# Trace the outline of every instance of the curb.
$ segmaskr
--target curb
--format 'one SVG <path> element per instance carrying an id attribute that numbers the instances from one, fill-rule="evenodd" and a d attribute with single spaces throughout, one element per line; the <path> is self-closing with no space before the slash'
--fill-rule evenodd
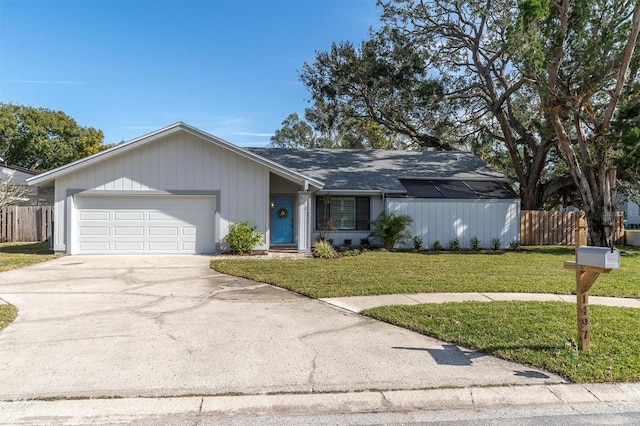
<path id="1" fill-rule="evenodd" d="M 640 404 L 640 383 L 618 384 L 581 384 L 451 388 L 419 390 L 372 391 L 341 393 L 253 395 L 229 396 L 192 396 L 159 398 L 71 399 L 44 401 L 38 400 L 0 401 L 0 424 L 76 424 L 141 421 L 168 418 L 220 418 L 298 415 L 348 414 L 380 412 L 441 411 L 510 407 L 546 407 L 576 405 Z"/>

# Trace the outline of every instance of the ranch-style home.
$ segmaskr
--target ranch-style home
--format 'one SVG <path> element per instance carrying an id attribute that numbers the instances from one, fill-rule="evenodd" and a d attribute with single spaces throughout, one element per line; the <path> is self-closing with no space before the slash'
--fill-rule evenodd
<path id="1" fill-rule="evenodd" d="M 228 224 L 246 220 L 265 234 L 265 240 L 255 250 L 295 249 L 299 252 L 309 252 L 320 233 L 340 245 L 348 238 L 355 247 L 372 232 L 370 222 L 383 211 L 410 215 L 413 219 L 409 233 L 422 236 L 425 248 L 438 239 L 445 247 L 456 237 L 464 248 L 475 235 L 485 248 L 496 238 L 506 245 L 519 237 L 520 201 L 509 186 L 506 178 L 471 153 L 368 150 L 317 150 L 239 147 L 184 123 L 176 123 L 118 146 L 28 179 L 30 185 L 54 188 L 55 220 L 53 238 L 54 251 L 72 254 L 154 254 L 186 253 L 207 254 L 225 252 Z"/>

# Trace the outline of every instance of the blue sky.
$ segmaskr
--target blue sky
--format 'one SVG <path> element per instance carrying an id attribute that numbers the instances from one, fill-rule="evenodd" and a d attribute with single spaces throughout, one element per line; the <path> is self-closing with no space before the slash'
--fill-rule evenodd
<path id="1" fill-rule="evenodd" d="M 301 116 L 308 105 L 309 93 L 297 78 L 304 61 L 313 61 L 316 51 L 329 49 L 332 42 L 347 40 L 357 43 L 367 38 L 369 27 L 377 25 L 379 13 L 375 0 L 6 0 L 0 0 L 0 101 L 59 110 L 75 118 L 78 124 L 102 129 L 107 143 L 129 140 L 181 120 L 241 146 L 264 146 L 289 113 L 298 112 Z"/>

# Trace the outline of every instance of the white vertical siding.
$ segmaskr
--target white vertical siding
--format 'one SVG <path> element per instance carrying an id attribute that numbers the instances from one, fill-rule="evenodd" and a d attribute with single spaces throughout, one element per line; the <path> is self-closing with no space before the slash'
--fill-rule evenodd
<path id="1" fill-rule="evenodd" d="M 66 249 L 68 235 L 66 211 L 67 191 L 127 191 L 134 195 L 136 191 L 201 191 L 220 193 L 217 229 L 215 235 L 218 244 L 225 248 L 224 238 L 231 222 L 246 220 L 253 226 L 266 233 L 269 225 L 268 211 L 269 171 L 267 167 L 185 132 L 176 132 L 164 138 L 57 179 L 55 191 L 55 227 L 54 232 L 55 250 L 62 251 Z M 263 244 L 257 249 L 267 249 L 269 244 Z"/>
<path id="2" fill-rule="evenodd" d="M 476 236 L 480 241 L 481 248 L 490 248 L 491 241 L 496 238 L 500 239 L 503 247 L 508 247 L 511 241 L 520 239 L 520 200 L 439 200 L 412 198 L 387 198 L 387 211 L 400 215 L 409 215 L 414 221 L 407 231 L 412 235 L 421 235 L 424 247 L 431 247 L 435 240 L 439 240 L 443 247 L 447 248 L 451 239 L 458 238 L 462 248 L 468 248 L 472 237 Z M 411 247 L 412 243 L 408 241 L 404 247 Z"/>

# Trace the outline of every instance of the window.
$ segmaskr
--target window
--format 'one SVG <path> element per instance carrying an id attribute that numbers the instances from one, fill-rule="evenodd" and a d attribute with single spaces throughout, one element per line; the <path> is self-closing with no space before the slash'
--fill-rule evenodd
<path id="1" fill-rule="evenodd" d="M 370 201 L 369 197 L 340 197 L 318 196 L 316 199 L 316 230 L 370 230 Z"/>

